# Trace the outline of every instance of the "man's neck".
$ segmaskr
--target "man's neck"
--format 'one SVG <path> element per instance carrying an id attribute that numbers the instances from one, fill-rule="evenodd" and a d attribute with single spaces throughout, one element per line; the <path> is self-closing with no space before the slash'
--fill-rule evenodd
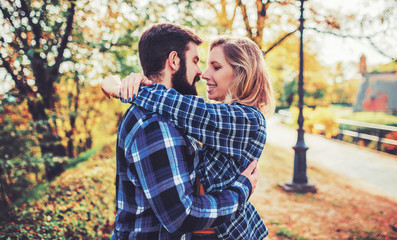
<path id="1" fill-rule="evenodd" d="M 166 73 L 164 73 L 158 76 L 151 76 L 147 78 L 153 82 L 153 83 L 162 84 L 167 88 L 167 89 L 172 88 L 172 82 L 171 80 L 172 76 Z"/>

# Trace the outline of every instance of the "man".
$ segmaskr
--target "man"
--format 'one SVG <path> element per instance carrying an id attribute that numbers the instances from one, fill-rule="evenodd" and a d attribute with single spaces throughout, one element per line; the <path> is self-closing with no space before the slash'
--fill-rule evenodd
<path id="1" fill-rule="evenodd" d="M 195 167 L 198 161 L 198 144 L 194 139 L 184 135 L 168 120 L 155 113 L 150 112 L 132 104 L 125 114 L 118 130 L 116 190 L 117 211 L 112 239 L 189 239 L 193 231 L 212 227 L 231 220 L 242 210 L 252 191 L 257 181 L 257 171 L 253 171 L 255 168 L 256 160 L 245 170 L 229 188 L 217 193 L 202 195 L 195 195 Z M 169 88 L 173 88 L 183 94 L 196 94 L 195 83 L 200 79 L 201 71 L 198 65 L 199 58 L 197 48 L 201 41 L 199 37 L 189 30 L 172 24 L 160 24 L 152 27 L 143 33 L 139 42 L 139 52 L 141 64 L 145 75 L 154 82 L 160 83 Z"/>

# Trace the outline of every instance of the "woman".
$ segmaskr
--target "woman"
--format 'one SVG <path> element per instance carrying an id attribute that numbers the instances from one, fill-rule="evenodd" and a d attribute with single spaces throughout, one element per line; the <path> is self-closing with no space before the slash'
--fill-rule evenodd
<path id="1" fill-rule="evenodd" d="M 203 143 L 202 158 L 196 169 L 197 174 L 205 192 L 221 191 L 231 184 L 236 177 L 246 168 L 251 161 L 260 157 L 266 140 L 266 126 L 265 119 L 261 111 L 268 117 L 274 110 L 273 90 L 265 68 L 264 58 L 261 51 L 255 43 L 247 38 L 221 37 L 211 43 L 208 68 L 202 76 L 207 82 L 207 88 L 208 98 L 223 103 L 219 104 L 205 103 L 202 98 L 194 96 L 184 96 L 171 89 L 166 89 L 161 85 L 154 85 L 147 88 L 140 88 L 138 95 L 138 87 L 141 82 L 150 86 L 150 82 L 141 75 L 135 75 L 124 80 L 121 98 L 127 99 L 127 92 L 133 92 L 135 97 L 134 103 L 148 110 L 156 112 L 170 119 L 176 126 Z M 243 213 L 234 220 L 207 231 L 195 233 L 197 238 L 203 233 L 206 239 L 220 238 L 225 239 L 263 239 L 268 233 L 266 227 L 252 204 L 248 202 Z M 118 94 L 109 92 L 113 96 Z"/>

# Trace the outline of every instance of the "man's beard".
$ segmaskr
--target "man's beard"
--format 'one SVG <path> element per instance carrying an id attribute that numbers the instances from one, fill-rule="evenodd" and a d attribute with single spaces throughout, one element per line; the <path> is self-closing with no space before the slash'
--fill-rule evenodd
<path id="1" fill-rule="evenodd" d="M 200 80 L 200 76 L 196 75 L 194 79 L 192 84 L 189 84 L 186 74 L 186 68 L 185 61 L 181 61 L 180 69 L 172 76 L 172 85 L 175 90 L 184 95 L 197 95 L 197 90 L 195 84 L 197 82 Z"/>

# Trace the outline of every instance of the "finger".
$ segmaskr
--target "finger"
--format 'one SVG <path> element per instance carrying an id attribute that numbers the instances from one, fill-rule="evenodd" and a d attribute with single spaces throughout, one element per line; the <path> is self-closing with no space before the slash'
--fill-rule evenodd
<path id="1" fill-rule="evenodd" d="M 252 173 L 253 174 L 258 175 L 260 170 L 258 163 L 257 165 L 254 169 Z"/>
<path id="2" fill-rule="evenodd" d="M 128 80 L 130 77 L 131 76 L 127 76 L 124 80 L 123 78 L 122 87 L 122 94 L 123 102 L 126 103 L 128 99 Z"/>
<path id="3" fill-rule="evenodd" d="M 248 165 L 247 170 L 250 172 L 248 173 L 252 173 L 257 166 L 257 161 L 255 160 L 253 161 Z"/>
<path id="4" fill-rule="evenodd" d="M 139 87 L 141 83 L 141 82 L 144 78 L 144 76 L 142 75 L 137 75 L 135 79 L 134 80 L 134 84 L 133 82 L 134 88 L 133 94 L 132 96 L 134 100 L 137 95 L 139 91 Z"/>
<path id="5" fill-rule="evenodd" d="M 105 91 L 101 86 L 101 89 L 104 95 L 109 99 L 110 99 L 110 95 L 105 92 Z"/>
<path id="6" fill-rule="evenodd" d="M 133 93 L 134 89 L 134 78 L 132 77 L 130 77 L 128 81 L 128 102 L 131 102 L 132 100 Z"/>

